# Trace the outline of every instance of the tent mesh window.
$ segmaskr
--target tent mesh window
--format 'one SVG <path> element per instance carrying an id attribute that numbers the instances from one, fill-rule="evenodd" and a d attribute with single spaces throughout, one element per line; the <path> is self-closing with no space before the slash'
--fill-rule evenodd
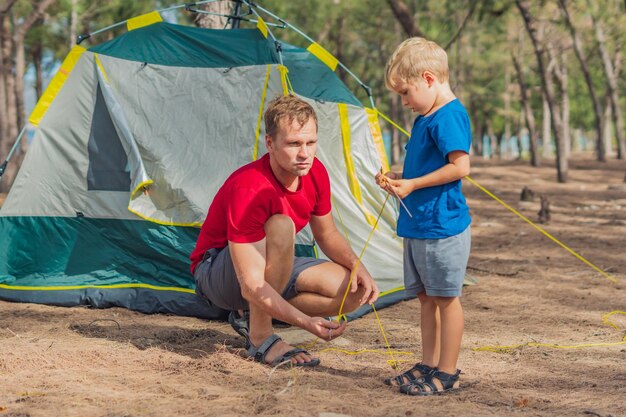
<path id="1" fill-rule="evenodd" d="M 129 191 L 131 182 L 127 156 L 108 110 L 100 85 L 98 83 L 96 101 L 93 114 L 88 146 L 89 163 L 87 181 L 88 190 L 115 191 Z"/>

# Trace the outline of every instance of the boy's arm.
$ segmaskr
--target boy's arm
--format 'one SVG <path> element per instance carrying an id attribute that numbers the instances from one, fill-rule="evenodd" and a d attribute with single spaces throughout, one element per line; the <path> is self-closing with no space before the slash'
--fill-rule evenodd
<path id="1" fill-rule="evenodd" d="M 470 159 L 469 154 L 463 151 L 452 151 L 447 155 L 449 163 L 445 165 L 437 170 L 423 176 L 411 179 L 393 179 L 389 178 L 387 182 L 394 190 L 400 198 L 404 198 L 412 192 L 418 189 L 430 187 L 449 183 L 460 179 L 470 174 Z"/>

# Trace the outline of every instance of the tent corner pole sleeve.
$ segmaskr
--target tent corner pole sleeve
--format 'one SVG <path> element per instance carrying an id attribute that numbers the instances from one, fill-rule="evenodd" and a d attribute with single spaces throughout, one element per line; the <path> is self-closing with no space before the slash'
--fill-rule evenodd
<path id="1" fill-rule="evenodd" d="M 77 45 L 72 48 L 66 57 L 61 66 L 53 78 L 42 96 L 37 103 L 29 118 L 29 122 L 34 126 L 38 126 L 52 102 L 60 91 L 69 75 L 81 56 L 86 50 L 86 48 Z"/>
<path id="2" fill-rule="evenodd" d="M 390 165 L 386 153 L 382 136 L 382 132 L 378 118 L 378 113 L 376 109 L 365 108 L 366 113 L 368 118 L 368 123 L 372 136 L 375 147 L 380 159 L 381 165 L 385 172 L 388 172 L 390 169 Z"/>
<path id="3" fill-rule="evenodd" d="M 355 172 L 354 163 L 352 158 L 351 145 L 351 135 L 347 104 L 343 103 L 338 103 L 338 107 L 339 115 L 344 158 L 350 191 L 357 201 L 364 213 L 367 221 L 372 227 L 375 223 L 377 219 L 363 207 L 361 189 Z"/>
<path id="4" fill-rule="evenodd" d="M 253 155 L 252 159 L 253 161 L 258 159 L 259 142 L 260 136 L 261 125 L 263 118 L 263 110 L 264 110 L 267 93 L 270 75 L 271 65 L 268 63 L 267 67 L 265 79 L 259 109 L 256 127 L 254 148 L 253 149 Z"/>
<path id="5" fill-rule="evenodd" d="M 127 29 L 129 31 L 150 25 L 156 23 L 164 21 L 158 11 L 154 11 L 152 12 L 129 19 L 126 23 Z"/>
<path id="6" fill-rule="evenodd" d="M 277 67 L 281 77 L 281 84 L 283 89 L 283 93 L 286 97 L 289 93 L 288 83 L 288 79 L 287 72 L 288 74 L 288 69 L 286 66 L 282 65 L 278 65 L 278 67 Z"/>
<path id="7" fill-rule="evenodd" d="M 266 39 L 268 36 L 268 27 L 266 23 L 262 18 L 261 16 L 258 16 L 257 27 L 258 29 L 262 34 Z"/>
<path id="8" fill-rule="evenodd" d="M 339 62 L 339 60 L 335 57 L 328 51 L 316 42 L 313 42 L 307 49 L 307 50 L 325 64 L 334 72 Z"/>

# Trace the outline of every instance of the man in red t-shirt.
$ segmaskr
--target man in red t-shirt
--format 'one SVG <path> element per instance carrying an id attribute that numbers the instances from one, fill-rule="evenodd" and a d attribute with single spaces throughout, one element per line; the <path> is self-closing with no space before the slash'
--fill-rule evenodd
<path id="1" fill-rule="evenodd" d="M 294 348 L 273 334 L 272 319 L 276 319 L 302 328 L 327 341 L 341 335 L 347 326 L 321 318 L 337 314 L 353 268 L 358 268 L 344 305 L 344 311 L 349 312 L 364 304 L 376 302 L 379 292 L 375 282 L 336 227 L 331 214 L 330 183 L 326 168 L 315 157 L 317 145 L 317 118 L 311 105 L 294 96 L 290 95 L 273 99 L 265 113 L 267 155 L 236 170 L 225 182 L 213 200 L 191 257 L 197 292 L 218 307 L 231 311 L 229 320 L 235 329 L 246 338 L 248 354 L 259 362 L 275 365 L 286 360 L 297 366 L 316 366 L 320 361 L 304 350 Z M 316 243 L 331 261 L 294 256 L 295 235 L 309 223 Z"/>

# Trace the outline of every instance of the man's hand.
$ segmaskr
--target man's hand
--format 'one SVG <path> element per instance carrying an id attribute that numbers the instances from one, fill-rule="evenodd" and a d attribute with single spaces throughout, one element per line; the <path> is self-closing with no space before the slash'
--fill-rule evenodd
<path id="1" fill-rule="evenodd" d="M 324 340 L 329 341 L 342 335 L 347 325 L 347 321 L 342 322 L 341 324 L 333 321 L 330 321 L 320 317 L 311 317 L 308 322 L 307 328 L 305 329 L 320 338 Z"/>
<path id="2" fill-rule="evenodd" d="M 351 285 L 350 292 L 353 293 L 357 292 L 359 287 L 363 287 L 365 291 L 362 298 L 360 300 L 360 305 L 374 303 L 377 299 L 379 294 L 379 290 L 374 280 L 364 266 L 359 263 L 355 278 L 352 281 Z"/>

